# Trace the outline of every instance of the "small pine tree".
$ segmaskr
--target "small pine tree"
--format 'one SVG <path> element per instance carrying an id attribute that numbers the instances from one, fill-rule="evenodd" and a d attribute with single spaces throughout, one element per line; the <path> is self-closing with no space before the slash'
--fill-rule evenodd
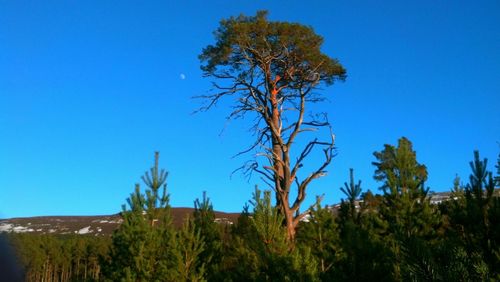
<path id="1" fill-rule="evenodd" d="M 493 197 L 495 183 L 491 172 L 487 171 L 487 159 L 480 160 L 479 151 L 474 151 L 474 160 L 470 162 L 472 173 L 469 178 L 469 182 L 465 189 L 465 197 L 466 201 L 465 212 L 465 217 L 462 225 L 465 231 L 466 248 L 470 253 L 478 251 L 481 251 L 484 259 L 491 272 L 500 273 L 493 270 L 500 268 L 500 239 L 494 237 L 493 234 L 498 234 L 499 227 L 492 223 L 492 219 L 495 223 L 499 223 L 497 218 L 500 210 L 500 201 Z"/>
<path id="2" fill-rule="evenodd" d="M 195 209 L 193 215 L 193 221 L 194 227 L 201 235 L 204 241 L 205 246 L 203 252 L 200 253 L 199 258 L 201 261 L 205 262 L 207 271 L 207 279 L 213 281 L 218 280 L 220 272 L 221 272 L 218 267 L 222 259 L 223 252 L 222 239 L 222 228 L 219 224 L 215 222 L 215 215 L 212 204 L 206 194 L 206 192 L 203 192 L 202 200 L 198 199 L 195 200 L 194 205 Z"/>
<path id="3" fill-rule="evenodd" d="M 460 281 L 468 281 L 472 280 L 481 281 L 496 280 L 500 279 L 500 235 L 500 199 L 493 196 L 495 184 L 491 172 L 487 171 L 487 159 L 481 160 L 479 152 L 475 150 L 473 161 L 469 162 L 472 172 L 469 178 L 469 182 L 465 187 L 463 194 L 458 200 L 446 202 L 440 206 L 448 216 L 449 224 L 446 235 L 446 241 L 441 249 L 444 259 L 441 264 L 446 266 L 451 265 L 459 273 Z M 442 275 L 452 281 L 456 275 L 449 271 L 445 267 Z"/>
<path id="4" fill-rule="evenodd" d="M 457 211 L 465 209 L 465 188 L 463 184 L 461 183 L 460 178 L 457 174 L 453 181 L 453 187 L 450 195 L 451 201 L 446 201 L 439 203 L 439 207 L 443 214 L 445 214 L 456 213 Z"/>
<path id="5" fill-rule="evenodd" d="M 349 217 L 354 220 L 356 216 L 356 202 L 361 194 L 362 189 L 361 188 L 361 180 L 359 180 L 357 184 L 355 183 L 354 176 L 354 172 L 352 168 L 350 170 L 349 185 L 346 181 L 344 184 L 345 188 L 341 187 L 341 191 L 346 195 L 348 204 L 347 206 Z M 344 200 L 342 200 L 342 206 L 344 206 L 344 210 L 346 208 L 344 204 Z"/>
<path id="6" fill-rule="evenodd" d="M 169 203 L 169 196 L 166 191 L 167 188 L 166 181 L 168 174 L 164 169 L 159 170 L 159 152 L 155 152 L 155 164 L 150 170 L 151 175 L 147 170 L 141 178 L 148 188 L 145 192 L 145 206 L 147 218 L 151 226 L 158 224 L 166 225 L 171 224 L 170 208 Z M 161 187 L 162 189 L 161 194 L 159 193 Z"/>
<path id="7" fill-rule="evenodd" d="M 463 195 L 464 191 L 464 187 L 463 186 L 460 182 L 460 177 L 457 175 L 456 175 L 453 181 L 453 184 L 452 195 Z"/>
<path id="8" fill-rule="evenodd" d="M 248 205 L 244 210 L 232 233 L 232 239 L 224 260 L 226 281 L 318 281 L 318 267 L 316 259 L 308 246 L 300 246 L 290 247 L 286 230 L 283 224 L 283 217 L 271 202 L 271 195 L 269 191 L 262 192 L 256 187 L 251 204 L 253 208 L 253 213 L 248 212 Z"/>
<path id="9" fill-rule="evenodd" d="M 123 205 L 121 214 L 124 221 L 113 234 L 109 260 L 104 269 L 105 278 L 114 281 L 148 281 L 163 280 L 172 281 L 173 262 L 171 260 L 171 251 L 175 243 L 169 203 L 169 197 L 166 191 L 166 171 L 158 169 L 159 153 L 155 153 L 155 166 L 150 170 L 151 174 L 146 172 L 142 179 L 148 187 L 145 194 L 141 193 L 140 185 L 136 184 L 134 191 L 127 200 L 128 207 Z M 159 191 L 160 187 L 163 187 L 161 195 Z"/>
<path id="10" fill-rule="evenodd" d="M 201 255 L 205 249 L 205 243 L 200 231 L 196 227 L 192 218 L 187 218 L 183 225 L 182 229 L 177 234 L 176 239 L 177 243 L 175 248 L 173 250 L 172 255 L 169 259 L 176 262 L 174 269 L 174 277 L 173 281 L 185 282 L 189 281 L 196 282 L 208 281 L 206 279 L 205 261 L 202 259 Z"/>
<path id="11" fill-rule="evenodd" d="M 277 208 L 272 206 L 270 191 L 265 191 L 263 196 L 261 199 L 261 191 L 256 188 L 254 192 L 252 204 L 254 208 L 253 216 L 251 220 L 255 228 L 257 237 L 264 247 L 266 252 L 274 252 L 282 254 L 287 252 L 288 246 L 286 236 L 283 236 L 285 231 L 282 224 L 284 217 L 279 212 Z"/>
<path id="12" fill-rule="evenodd" d="M 310 210 L 310 216 L 308 222 L 302 222 L 297 234 L 297 244 L 311 249 L 311 254 L 318 260 L 318 272 L 322 280 L 332 280 L 336 264 L 343 255 L 343 253 L 340 247 L 339 229 L 334 214 L 329 208 L 325 208 L 321 206 L 321 197 L 317 197 L 315 205 Z"/>
<path id="13" fill-rule="evenodd" d="M 429 189 L 424 186 L 427 175 L 427 170 L 425 166 L 417 162 L 416 153 L 413 149 L 412 144 L 408 139 L 403 137 L 398 140 L 398 146 L 385 145 L 384 150 L 373 153 L 378 162 L 372 162 L 376 167 L 374 179 L 383 182 L 381 188 L 384 193 L 384 201 L 380 209 L 380 215 L 387 223 L 387 245 L 391 250 L 394 256 L 394 263 L 393 274 L 395 279 L 412 279 L 410 266 L 406 254 L 416 255 L 421 254 L 414 248 L 430 248 L 432 243 L 437 237 L 437 231 L 440 227 L 441 217 L 435 207 L 430 204 L 430 200 L 427 195 Z M 428 244 L 416 244 L 424 241 Z M 424 257 L 419 261 L 424 263 Z"/>
<path id="14" fill-rule="evenodd" d="M 278 280 L 289 281 L 318 281 L 317 268 L 318 270 L 317 262 L 311 254 L 311 250 L 307 246 L 302 248 L 296 246 L 291 248 L 289 242 L 289 238 L 285 229 L 282 224 L 284 217 L 279 213 L 278 208 L 271 204 L 271 195 L 270 191 L 264 191 L 262 198 L 261 191 L 256 188 L 251 203 L 254 207 L 253 215 L 251 221 L 258 239 L 256 247 L 257 253 L 260 263 L 259 269 L 260 275 L 257 276 L 257 280 L 266 281 L 274 281 Z"/>
<path id="15" fill-rule="evenodd" d="M 429 198 L 427 196 L 429 188 L 425 188 L 424 184 L 427 178 L 427 170 L 425 165 L 419 164 L 416 159 L 416 153 L 413 149 L 410 141 L 404 137 L 398 140 L 398 148 L 391 145 L 386 145 L 383 151 L 373 153 L 379 162 L 373 162 L 376 168 L 374 179 L 383 182 L 382 189 L 384 193 L 384 202 L 382 214 L 391 224 L 392 231 L 396 236 L 410 237 L 414 235 L 423 236 L 431 235 L 435 231 L 437 216 L 436 210 L 430 204 Z"/>
<path id="16" fill-rule="evenodd" d="M 495 183 L 491 172 L 487 171 L 487 159 L 480 160 L 479 152 L 475 150 L 474 155 L 474 160 L 469 163 L 472 171 L 472 173 L 469 178 L 469 183 L 466 187 L 466 193 L 467 197 L 472 198 L 476 201 L 478 205 L 482 210 L 483 213 L 486 213 L 491 201 L 494 190 Z"/>

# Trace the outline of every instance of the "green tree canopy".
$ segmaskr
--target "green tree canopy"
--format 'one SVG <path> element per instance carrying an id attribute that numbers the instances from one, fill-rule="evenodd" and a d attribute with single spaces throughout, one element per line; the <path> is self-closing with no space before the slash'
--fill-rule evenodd
<path id="1" fill-rule="evenodd" d="M 387 144 L 384 145 L 384 150 L 373 153 L 377 161 L 372 163 L 376 168 L 374 179 L 383 182 L 381 188 L 385 194 L 389 194 L 393 196 L 403 195 L 408 193 L 416 196 L 422 193 L 426 194 L 427 192 L 424 188 L 424 183 L 427 179 L 427 170 L 426 166 L 418 163 L 416 159 L 416 152 L 413 151 L 412 144 L 407 138 L 403 137 L 398 140 L 398 145 L 397 147 Z"/>
<path id="2" fill-rule="evenodd" d="M 427 196 L 428 189 L 424 188 L 424 183 L 427 178 L 427 170 L 425 165 L 418 163 L 412 144 L 407 138 L 403 137 L 398 140 L 398 146 L 384 144 L 384 150 L 373 153 L 378 161 L 372 163 L 376 168 L 374 178 L 382 183 L 381 189 L 384 193 L 384 201 L 380 208 L 380 217 L 387 222 L 386 239 L 386 244 L 394 256 L 393 275 L 397 280 L 434 279 L 433 264 L 429 262 L 429 253 L 427 252 L 437 235 L 437 231 L 440 225 L 441 218 L 436 208 L 430 205 L 430 200 Z"/>

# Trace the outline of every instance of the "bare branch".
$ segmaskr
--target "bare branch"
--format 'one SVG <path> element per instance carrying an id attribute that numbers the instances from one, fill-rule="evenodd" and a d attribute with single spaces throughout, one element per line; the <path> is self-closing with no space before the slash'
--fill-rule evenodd
<path id="1" fill-rule="evenodd" d="M 293 130 L 289 138 L 288 139 L 287 146 L 290 147 L 298 133 L 300 132 L 300 128 L 303 122 L 304 113 L 305 109 L 305 95 L 301 95 L 300 100 L 299 116 L 296 122 Z"/>
<path id="2" fill-rule="evenodd" d="M 291 210 L 297 210 L 305 198 L 305 192 L 306 188 L 313 179 L 319 178 L 327 174 L 326 173 L 325 169 L 330 163 L 335 155 L 334 148 L 335 135 L 330 130 L 331 142 L 318 142 L 315 144 L 326 146 L 323 150 L 324 155 L 325 159 L 323 163 L 313 172 L 298 185 L 298 195 L 293 205 L 292 206 Z M 310 145 L 313 146 L 315 145 Z"/>

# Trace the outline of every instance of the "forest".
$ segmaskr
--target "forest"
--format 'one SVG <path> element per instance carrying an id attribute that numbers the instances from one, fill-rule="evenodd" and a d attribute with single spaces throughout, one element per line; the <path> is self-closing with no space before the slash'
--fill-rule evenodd
<path id="1" fill-rule="evenodd" d="M 194 202 L 195 212 L 185 220 L 183 228 L 174 228 L 169 210 L 169 196 L 165 188 L 166 172 L 158 168 L 158 162 L 144 177 L 146 188 L 143 192 L 138 185 L 123 207 L 124 223 L 110 236 L 9 234 L 8 237 L 19 253 L 19 259 L 24 268 L 26 281 L 498 281 L 500 276 L 500 198 L 495 186 L 500 186 L 500 155 L 496 167 L 496 177 L 487 168 L 487 159 L 481 159 L 477 151 L 470 163 L 471 173 L 465 185 L 458 176 L 453 182 L 452 198 L 437 205 L 431 203 L 424 182 L 427 177 L 426 167 L 418 162 L 410 141 L 402 137 L 396 146 L 386 145 L 383 151 L 375 152 L 375 178 L 381 182 L 382 195 L 364 190 L 351 169 L 349 179 L 341 189 L 345 196 L 338 209 L 322 205 L 320 199 L 309 211 L 310 219 L 300 222 L 294 241 L 289 240 L 279 209 L 272 203 L 271 191 L 262 191 L 256 188 L 249 206 L 245 206 L 237 222 L 233 225 L 216 223 L 213 206 L 206 195 Z"/>
<path id="2" fill-rule="evenodd" d="M 254 140 L 241 154 L 255 153 L 255 157 L 241 167 L 242 173 L 259 175 L 267 186 L 263 189 L 256 187 L 251 198 L 234 224 L 215 223 L 214 207 L 206 193 L 194 201 L 194 211 L 180 228 L 173 226 L 166 170 L 161 168 L 157 151 L 152 166 L 143 176 L 122 207 L 121 216 L 124 222 L 110 236 L 66 235 L 6 234 L 17 253 L 25 281 L 500 281 L 500 153 L 494 171 L 488 169 L 488 160 L 477 151 L 471 152 L 470 175 L 450 179 L 451 197 L 437 204 L 430 202 L 427 166 L 419 162 L 411 140 L 403 137 L 373 153 L 374 178 L 380 185 L 377 191 L 364 189 L 353 168 L 343 187 L 337 187 L 344 195 L 339 205 L 325 205 L 319 196 L 311 208 L 303 205 L 310 183 L 326 175 L 328 167 L 336 155 L 335 137 L 327 116 L 321 113 L 309 114 L 310 106 L 326 100 L 320 93 L 322 89 L 347 78 L 346 70 L 339 61 L 322 53 L 320 49 L 323 39 L 309 27 L 296 23 L 267 21 L 267 12 L 262 11 L 251 17 L 242 15 L 223 20 L 214 34 L 216 42 L 204 48 L 199 57 L 204 76 L 214 80 L 211 94 L 197 97 L 205 102 L 199 112 L 211 110 L 222 100 L 232 100 L 232 107 L 227 119 L 253 118 L 251 129 Z M 320 158 L 311 163 L 312 156 L 319 152 Z"/>

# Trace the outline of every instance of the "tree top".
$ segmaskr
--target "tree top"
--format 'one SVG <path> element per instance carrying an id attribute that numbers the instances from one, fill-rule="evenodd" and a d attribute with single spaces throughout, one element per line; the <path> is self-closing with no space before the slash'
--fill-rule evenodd
<path id="1" fill-rule="evenodd" d="M 282 84 L 291 85 L 295 83 L 312 83 L 323 82 L 328 85 L 337 80 L 344 80 L 346 76 L 346 71 L 338 61 L 321 52 L 320 48 L 323 42 L 323 38 L 315 33 L 311 27 L 296 23 L 273 21 L 267 21 L 267 11 L 260 11 L 254 16 L 248 16 L 242 15 L 221 21 L 219 27 L 214 33 L 216 41 L 215 45 L 210 45 L 203 49 L 202 53 L 199 57 L 202 62 L 201 68 L 207 76 L 222 76 L 226 74 L 236 74 L 245 76 L 247 71 L 268 66 L 270 70 L 261 70 L 280 77 Z"/>

